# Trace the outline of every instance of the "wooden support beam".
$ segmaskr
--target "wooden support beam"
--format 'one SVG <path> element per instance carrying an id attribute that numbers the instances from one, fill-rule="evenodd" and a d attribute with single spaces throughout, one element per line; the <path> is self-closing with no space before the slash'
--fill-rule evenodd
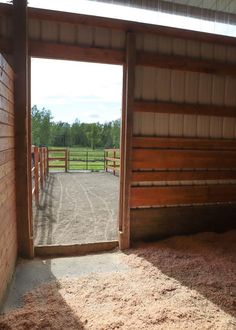
<path id="1" fill-rule="evenodd" d="M 29 17 L 32 19 L 44 20 L 51 21 L 62 22 L 70 24 L 79 24 L 91 26 L 102 27 L 112 29 L 116 29 L 128 32 L 149 33 L 159 35 L 198 41 L 203 42 L 213 43 L 224 44 L 235 46 L 235 38 L 233 37 L 225 36 L 209 33 L 188 30 L 169 27 L 153 24 L 149 24 L 118 19 L 108 18 L 90 15 L 79 14 L 43 9 L 33 8 L 29 8 Z"/>
<path id="2" fill-rule="evenodd" d="M 236 117 L 236 106 L 214 105 L 183 103 L 168 102 L 160 101 L 152 101 L 136 100 L 134 104 L 134 112 L 157 113 L 169 113 L 178 114 L 195 115 L 225 117 Z"/>
<path id="3" fill-rule="evenodd" d="M 81 47 L 76 45 L 72 45 L 56 43 L 33 41 L 31 40 L 29 44 L 29 53 L 32 57 L 36 57 L 54 59 L 70 60 L 77 61 L 82 61 L 99 63 L 114 64 L 118 64 L 120 65 L 124 63 L 125 57 L 124 51 L 104 48 L 92 47 Z"/>
<path id="4" fill-rule="evenodd" d="M 31 153 L 31 147 L 29 147 L 29 138 L 28 134 L 29 128 L 29 114 L 28 73 L 28 35 L 27 0 L 13 0 L 14 20 L 14 71 L 15 75 L 14 90 L 15 114 L 15 157 L 17 161 L 16 172 L 16 207 L 17 223 L 18 249 L 19 255 L 27 257 L 33 257 L 33 246 L 31 210 L 30 195 L 31 194 L 29 181 L 31 180 L 31 171 L 29 156 Z"/>
<path id="5" fill-rule="evenodd" d="M 165 181 L 163 182 L 170 181 L 182 181 L 203 180 L 236 180 L 236 170 L 199 170 L 201 171 L 193 170 L 181 170 L 177 171 L 173 170 L 171 171 L 166 171 L 134 171 L 132 174 L 132 182 L 144 182 Z"/>
<path id="6" fill-rule="evenodd" d="M 169 137 L 161 137 L 139 136 L 134 136 L 132 142 L 133 140 L 133 148 L 147 148 L 155 149 L 153 148 L 162 149 L 186 149 L 207 150 L 236 150 L 236 139 L 217 139 L 195 138 Z"/>
<path id="7" fill-rule="evenodd" d="M 187 204 L 198 204 L 219 203 L 223 203 L 236 202 L 236 184 L 212 184 L 210 185 L 197 185 L 193 186 L 189 185 L 183 186 L 163 186 L 141 187 L 132 187 L 131 202 L 131 208 L 139 207 L 164 206 Z"/>
<path id="8" fill-rule="evenodd" d="M 163 26 L 159 25 L 142 23 L 118 19 L 108 18 L 89 15 L 80 14 L 58 11 L 43 9 L 33 8 L 29 8 L 29 19 L 42 20 L 66 23 L 76 25 L 74 24 L 78 24 L 118 30 L 121 30 L 127 32 L 145 33 L 159 35 L 176 38 L 191 40 L 216 44 L 223 44 L 235 46 L 235 38 L 233 37 L 220 35 L 209 33 L 194 31 Z M 0 16 L 7 15 L 9 16 L 12 15 L 12 6 L 5 4 L 0 4 Z"/>
<path id="9" fill-rule="evenodd" d="M 158 169 L 193 169 L 191 168 L 200 169 L 229 169 L 236 168 L 236 151 L 225 151 L 203 150 L 179 150 L 169 149 L 165 150 L 151 149 L 133 149 L 133 155 L 132 166 L 133 170 L 138 170 L 145 169 L 143 170 Z"/>
<path id="10" fill-rule="evenodd" d="M 35 255 L 41 257 L 71 256 L 88 254 L 102 252 L 115 250 L 118 246 L 118 241 L 108 241 L 106 242 L 101 242 L 84 244 L 62 245 L 51 245 L 39 246 L 35 246 Z"/>
<path id="11" fill-rule="evenodd" d="M 130 247 L 130 200 L 131 186 L 132 164 L 132 140 L 133 118 L 134 93 L 135 81 L 136 50 L 136 38 L 134 33 L 128 33 L 126 43 L 126 67 L 125 71 L 126 81 L 125 85 L 126 89 L 125 103 L 125 112 L 124 116 L 125 126 L 124 136 L 123 163 L 123 173 L 120 174 L 123 176 L 123 198 L 122 231 L 120 234 L 120 249 L 126 249 Z"/>
<path id="12" fill-rule="evenodd" d="M 118 215 L 119 233 L 122 233 L 123 229 L 123 217 L 124 195 L 124 173 L 125 163 L 124 159 L 125 149 L 126 124 L 126 64 L 124 64 L 123 67 L 123 76 L 122 97 L 122 110 L 121 119 L 120 140 L 120 175 L 119 196 L 119 206 Z M 105 149 L 105 158 L 109 153 L 109 149 Z M 105 169 L 107 173 L 107 170 L 108 163 L 106 160 L 105 162 Z M 121 236 L 120 234 L 119 240 L 121 241 Z"/>
<path id="13" fill-rule="evenodd" d="M 193 72 L 200 72 L 204 73 L 221 75 L 236 76 L 236 68 L 234 63 L 230 64 L 228 63 L 205 60 L 196 59 L 189 57 L 180 56 L 172 55 L 166 55 L 142 51 L 138 51 L 137 54 L 137 65 L 161 68 L 165 68 L 173 70 L 177 70 Z"/>

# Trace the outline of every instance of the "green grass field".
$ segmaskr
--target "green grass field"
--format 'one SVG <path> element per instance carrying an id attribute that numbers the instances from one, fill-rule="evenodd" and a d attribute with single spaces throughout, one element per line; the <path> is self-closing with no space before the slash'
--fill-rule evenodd
<path id="1" fill-rule="evenodd" d="M 82 170 L 97 171 L 105 170 L 104 153 L 104 149 L 93 149 L 95 150 L 90 149 L 74 147 L 75 148 L 67 148 L 68 156 L 68 171 L 78 170 Z M 49 158 L 65 158 L 65 148 L 59 147 L 49 147 Z M 50 160 L 50 165 L 52 166 L 49 170 L 59 170 L 64 171 L 65 161 L 63 160 Z M 109 157 L 113 157 L 112 151 L 110 154 L 109 152 Z M 117 157 L 119 157 L 119 153 L 117 153 Z M 56 166 L 63 166 L 61 168 Z M 54 150 L 50 152 L 50 149 Z"/>

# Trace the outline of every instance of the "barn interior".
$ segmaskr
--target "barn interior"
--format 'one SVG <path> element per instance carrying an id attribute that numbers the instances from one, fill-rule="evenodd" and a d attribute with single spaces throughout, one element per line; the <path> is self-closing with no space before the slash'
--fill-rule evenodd
<path id="1" fill-rule="evenodd" d="M 153 329 L 200 328 L 235 329 L 236 325 L 236 203 L 236 27 L 236 2 L 231 0 L 147 0 L 116 0 L 86 1 L 95 8 L 102 3 L 120 7 L 125 17 L 116 17 L 116 7 L 112 7 L 114 16 L 109 17 L 34 7 L 25 0 L 13 0 L 13 3 L 0 3 L 0 303 L 3 313 L 0 317 L 0 329 L 62 329 L 69 325 L 69 329 Z M 78 244 L 35 247 L 33 229 L 31 144 L 30 57 L 123 65 L 123 91 L 119 181 L 118 240 L 91 244 Z M 128 10 L 138 10 L 136 19 L 127 19 Z M 46 167 L 44 181 L 48 182 Z"/>

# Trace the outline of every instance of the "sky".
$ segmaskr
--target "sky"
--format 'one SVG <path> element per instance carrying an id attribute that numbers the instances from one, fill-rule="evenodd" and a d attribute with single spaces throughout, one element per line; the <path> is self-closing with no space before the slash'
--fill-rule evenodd
<path id="1" fill-rule="evenodd" d="M 45 107 L 51 111 L 55 121 L 65 121 L 71 123 L 76 119 L 82 122 L 103 122 L 117 119 L 121 117 L 122 83 L 122 67 L 118 66 L 73 62 L 36 59 L 32 59 L 32 105 L 36 104 L 40 108 Z M 236 36 L 236 31 L 235 26 L 209 21 L 205 21 L 188 17 L 174 15 L 146 10 L 97 2 L 95 7 L 95 1 L 81 0 L 28 0 L 29 6 L 57 10 L 117 18 L 149 23 L 189 29 L 194 30 Z M 1 1 L 0 2 L 9 2 L 7 0 Z"/>
<path id="2" fill-rule="evenodd" d="M 41 109 L 44 108 L 51 110 L 54 121 L 62 121 L 72 123 L 77 119 L 81 122 L 88 122 L 86 123 L 98 122 L 103 123 L 108 121 L 115 120 L 121 117 L 122 88 L 123 72 L 122 66 L 80 62 L 40 59 L 32 58 L 31 63 L 31 104 L 36 106 Z"/>

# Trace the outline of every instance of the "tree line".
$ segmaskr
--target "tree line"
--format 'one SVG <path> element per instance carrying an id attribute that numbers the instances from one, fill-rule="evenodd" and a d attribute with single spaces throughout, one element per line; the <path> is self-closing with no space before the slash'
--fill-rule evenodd
<path id="1" fill-rule="evenodd" d="M 92 149 L 99 148 L 119 148 L 120 140 L 120 119 L 109 122 L 103 124 L 99 123 L 81 123 L 77 118 L 72 125 L 63 121 L 55 122 L 54 123 L 51 111 L 44 108 L 39 110 L 35 104 L 32 108 L 32 144 L 39 146 L 51 146 L 70 147 L 74 146 L 92 148 Z"/>

